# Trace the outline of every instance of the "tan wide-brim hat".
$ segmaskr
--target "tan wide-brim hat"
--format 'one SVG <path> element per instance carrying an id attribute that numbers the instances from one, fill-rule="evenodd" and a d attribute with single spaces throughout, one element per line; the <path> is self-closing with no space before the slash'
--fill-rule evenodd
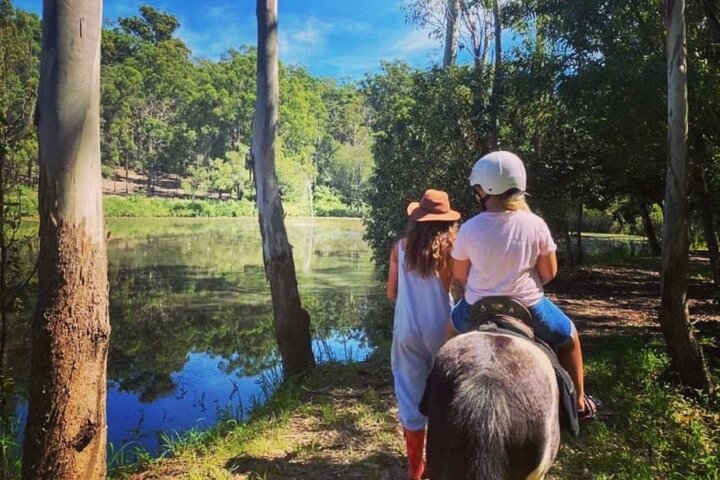
<path id="1" fill-rule="evenodd" d="M 437 221 L 456 221 L 460 219 L 460 213 L 450 208 L 449 198 L 447 193 L 443 191 L 430 189 L 425 192 L 420 202 L 413 202 L 408 205 L 407 212 L 411 219 L 418 222 Z"/>

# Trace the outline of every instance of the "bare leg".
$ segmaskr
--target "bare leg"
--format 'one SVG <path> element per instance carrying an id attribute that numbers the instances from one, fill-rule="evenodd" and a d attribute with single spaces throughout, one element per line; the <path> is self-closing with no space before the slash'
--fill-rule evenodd
<path id="1" fill-rule="evenodd" d="M 575 386 L 577 392 L 578 410 L 584 410 L 585 406 L 583 357 L 579 337 L 577 331 L 573 332 L 572 340 L 558 349 L 558 357 L 561 364 L 567 371 L 571 378 Z"/>

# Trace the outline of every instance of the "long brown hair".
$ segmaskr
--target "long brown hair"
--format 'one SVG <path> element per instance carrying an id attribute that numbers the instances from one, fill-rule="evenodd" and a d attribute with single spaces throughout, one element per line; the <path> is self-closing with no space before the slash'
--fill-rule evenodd
<path id="1" fill-rule="evenodd" d="M 410 220 L 408 224 L 406 235 L 405 258 L 404 264 L 407 270 L 415 272 L 424 277 L 429 277 L 448 268 L 451 263 L 451 252 L 456 236 L 456 221 L 434 221 L 418 222 Z"/>

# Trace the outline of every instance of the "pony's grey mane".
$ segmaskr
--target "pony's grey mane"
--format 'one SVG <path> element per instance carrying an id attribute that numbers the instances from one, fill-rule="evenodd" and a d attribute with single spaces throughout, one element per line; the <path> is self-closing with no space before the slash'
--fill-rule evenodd
<path id="1" fill-rule="evenodd" d="M 428 464 L 431 478 L 438 480 L 489 480 L 542 478 L 554 459 L 559 441 L 558 410 L 558 391 L 553 368 L 549 361 L 539 349 L 527 340 L 501 334 L 473 332 L 451 339 L 438 353 L 424 401 L 429 416 L 428 439 Z"/>
<path id="2" fill-rule="evenodd" d="M 453 422 L 458 430 L 474 429 L 465 432 L 470 442 L 469 449 L 475 453 L 475 458 L 469 462 L 470 468 L 467 479 L 500 479 L 504 477 L 507 461 L 505 449 L 498 450 L 496 446 L 503 444 L 510 434 L 509 429 L 511 412 L 507 401 L 504 382 L 494 377 L 492 373 L 483 369 L 477 369 L 459 381 L 456 396 L 452 403 L 457 415 L 453 418 Z"/>

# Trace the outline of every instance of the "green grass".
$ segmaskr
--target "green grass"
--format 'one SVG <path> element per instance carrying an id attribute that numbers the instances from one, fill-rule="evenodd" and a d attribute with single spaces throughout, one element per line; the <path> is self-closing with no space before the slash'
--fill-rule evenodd
<path id="1" fill-rule="evenodd" d="M 382 348 L 368 363 L 343 364 L 333 363 L 323 364 L 302 378 L 298 378 L 279 384 L 266 404 L 255 407 L 247 422 L 230 419 L 207 431 L 171 432 L 163 436 L 162 456 L 158 459 L 148 460 L 137 466 L 125 464 L 111 470 L 110 478 L 127 478 L 139 469 L 157 474 L 170 475 L 189 479 L 232 478 L 227 465 L 235 463 L 242 469 L 251 470 L 249 478 L 278 478 L 277 468 L 293 468 L 292 463 L 316 464 L 319 470 L 323 469 L 325 451 L 332 450 L 347 459 L 355 459 L 364 468 L 372 470 L 377 466 L 364 457 L 366 448 L 377 448 L 400 455 L 396 420 L 388 405 L 393 399 L 379 395 L 375 389 L 367 386 L 367 371 L 377 372 L 379 367 L 388 371 L 383 383 L 389 386 L 388 365 L 384 364 L 390 352 Z M 370 441 L 365 440 L 362 447 L 342 442 L 327 446 L 338 433 L 370 432 Z M 292 458 L 291 466 L 277 466 L 274 462 L 278 459 Z M 309 400 L 309 391 L 331 392 L 327 395 L 320 395 Z M 298 429 L 298 421 L 304 426 Z M 367 478 L 375 478 L 372 473 Z"/>
<path id="2" fill-rule="evenodd" d="M 159 197 L 149 197 L 142 195 L 118 196 L 104 195 L 104 206 L 105 216 L 109 218 L 116 217 L 154 218 L 163 217 L 249 217 L 256 216 L 256 207 L 254 202 L 249 199 L 238 200 L 186 199 Z M 337 195 L 321 190 L 317 196 L 314 207 L 315 215 L 321 217 L 357 217 L 363 215 L 363 208 L 347 206 Z M 20 186 L 18 199 L 11 199 L 19 206 L 22 217 L 38 217 L 38 202 L 36 188 Z M 292 217 L 310 216 L 308 206 L 294 204 L 286 201 L 283 206 L 286 214 Z"/>
<path id="3" fill-rule="evenodd" d="M 716 399 L 684 396 L 668 374 L 669 361 L 658 338 L 634 336 L 603 339 L 593 347 L 587 366 L 587 388 L 605 402 L 599 419 L 583 425 L 578 438 L 565 438 L 549 478 L 558 479 L 720 479 L 720 454 L 718 448 L 720 425 Z M 332 463 L 326 457 L 332 449 L 323 439 L 340 430 L 373 432 L 363 438 L 363 449 L 387 452 L 401 461 L 403 451 L 397 432 L 397 420 L 386 406 L 394 401 L 388 388 L 362 388 L 361 369 L 368 369 L 367 364 L 337 365 L 322 365 L 301 382 L 310 389 L 358 387 L 362 393 L 356 403 L 341 406 L 328 397 L 317 397 L 309 402 L 299 382 L 289 382 L 281 386 L 266 405 L 257 408 L 248 422 L 234 425 L 225 424 L 204 433 L 194 432 L 172 437 L 167 443 L 171 460 L 147 462 L 144 468 L 159 474 L 171 471 L 180 478 L 232 478 L 226 466 L 231 459 L 244 459 L 244 469 L 254 468 L 251 478 L 282 478 L 273 465 L 281 458 L 319 467 Z M 372 462 L 359 458 L 355 445 L 345 445 L 343 454 L 355 472 L 371 467 Z M 379 366 L 389 362 L 388 348 L 381 348 L 371 361 Z M 310 425 L 310 434 L 298 430 L 298 421 L 304 426 Z M 305 441 L 294 441 L 294 435 L 306 433 Z M 367 478 L 375 478 L 371 469 Z"/>
<path id="4" fill-rule="evenodd" d="M 605 340 L 598 352 L 587 364 L 588 389 L 605 401 L 600 419 L 584 425 L 579 438 L 567 439 L 559 455 L 554 478 L 635 479 L 720 479 L 720 419 L 717 412 L 717 400 L 699 396 L 692 398 L 683 395 L 678 385 L 670 381 L 668 360 L 660 341 L 634 337 Z"/>
<path id="5" fill-rule="evenodd" d="M 20 477 L 21 465 L 21 456 L 22 446 L 18 441 L 18 437 L 19 419 L 14 416 L 10 417 L 0 417 L 0 478 L 4 478 L 11 479 Z"/>
<path id="6" fill-rule="evenodd" d="M 255 205 L 248 200 L 239 201 L 235 200 L 197 200 L 136 196 L 120 197 L 106 196 L 104 200 L 105 217 L 243 217 L 255 215 Z"/>
<path id="7" fill-rule="evenodd" d="M 205 199 L 199 200 L 179 199 L 134 195 L 126 197 L 105 196 L 104 201 L 105 213 L 106 217 L 248 217 L 256 215 L 256 205 L 250 200 L 209 200 Z M 361 212 L 351 208 L 336 198 L 319 197 L 314 208 L 315 215 L 319 217 L 357 217 Z M 287 215 L 293 217 L 310 216 L 307 207 L 285 201 L 283 208 Z"/>

